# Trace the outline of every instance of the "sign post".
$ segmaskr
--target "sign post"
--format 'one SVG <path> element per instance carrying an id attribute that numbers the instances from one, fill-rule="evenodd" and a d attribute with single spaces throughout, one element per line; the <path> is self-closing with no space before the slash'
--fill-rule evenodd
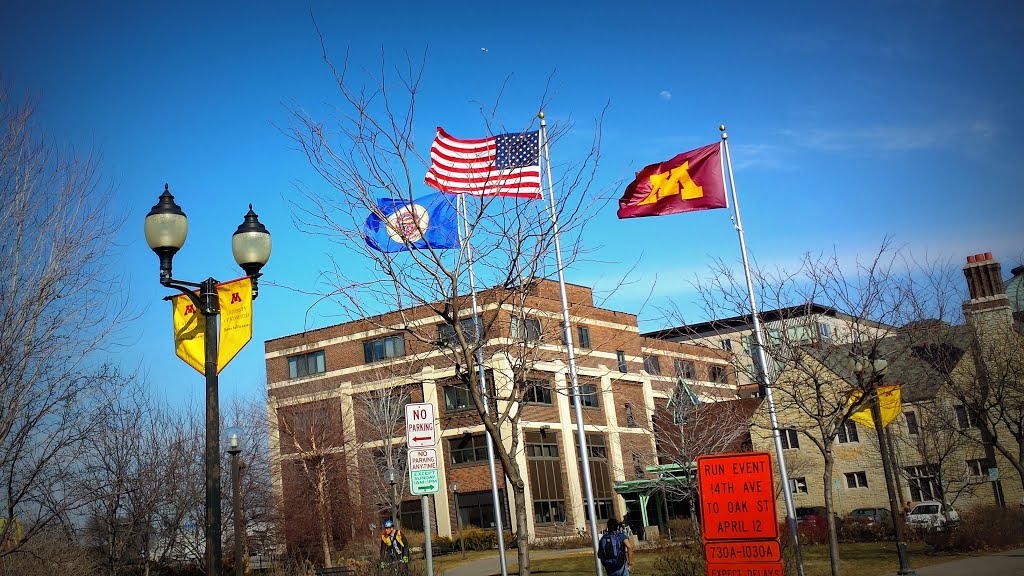
<path id="1" fill-rule="evenodd" d="M 406 434 L 408 453 L 408 468 L 410 480 L 410 492 L 414 495 L 421 495 L 424 531 L 425 535 L 424 552 L 427 576 L 433 576 L 430 518 L 430 502 L 429 495 L 439 492 L 440 482 L 436 452 L 436 431 L 433 405 L 429 403 L 410 403 L 405 406 Z"/>
<path id="2" fill-rule="evenodd" d="M 702 456 L 697 458 L 698 481 L 700 496 L 702 537 L 704 541 L 708 576 L 723 576 L 744 573 L 755 569 L 757 574 L 767 576 L 784 576 L 775 503 L 774 485 L 769 454 L 765 452 Z"/>

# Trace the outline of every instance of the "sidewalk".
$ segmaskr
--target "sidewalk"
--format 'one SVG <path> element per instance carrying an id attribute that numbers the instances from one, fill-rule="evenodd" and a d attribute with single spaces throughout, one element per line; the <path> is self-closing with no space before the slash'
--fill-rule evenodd
<path id="1" fill-rule="evenodd" d="M 988 576 L 1019 575 L 1024 574 L 1024 549 L 1015 549 L 983 556 L 972 557 L 945 563 L 914 569 L 919 576 L 959 576 L 963 575 L 976 576 Z"/>
<path id="2" fill-rule="evenodd" d="M 443 576 L 487 576 L 500 575 L 500 565 L 497 550 L 493 556 L 468 562 L 446 570 Z M 591 553 L 586 547 L 580 549 L 558 550 L 530 550 L 530 561 L 554 557 L 558 557 L 567 555 Z M 506 550 L 506 560 L 508 567 L 518 563 L 518 557 L 516 549 Z"/>

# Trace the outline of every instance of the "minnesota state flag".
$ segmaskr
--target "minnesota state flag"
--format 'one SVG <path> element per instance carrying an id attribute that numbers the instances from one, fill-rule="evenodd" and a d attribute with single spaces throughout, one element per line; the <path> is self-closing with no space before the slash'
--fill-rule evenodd
<path id="1" fill-rule="evenodd" d="M 460 246 L 456 211 L 452 203 L 452 198 L 442 193 L 437 193 L 418 198 L 411 202 L 390 198 L 377 199 L 377 209 L 367 217 L 364 227 L 364 239 L 368 246 L 378 251 L 388 253 L 419 249 L 439 249 L 456 248 Z"/>
<path id="2" fill-rule="evenodd" d="M 628 185 L 619 203 L 618 218 L 654 216 L 701 210 L 727 207 L 724 182 L 722 177 L 720 144 L 716 143 L 683 153 L 667 161 L 647 166 L 637 173 L 636 179 Z"/>

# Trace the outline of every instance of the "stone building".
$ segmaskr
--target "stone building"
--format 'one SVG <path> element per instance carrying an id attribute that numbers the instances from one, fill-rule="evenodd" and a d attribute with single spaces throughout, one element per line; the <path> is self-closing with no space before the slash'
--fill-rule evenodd
<path id="1" fill-rule="evenodd" d="M 999 265 L 988 253 L 970 257 L 964 269 L 970 297 L 963 305 L 965 323 L 955 325 L 933 320 L 916 321 L 870 342 L 823 346 L 821 342 L 799 348 L 778 374 L 774 388 L 790 486 L 797 507 L 823 505 L 828 488 L 839 516 L 859 507 L 889 507 L 877 435 L 873 429 L 851 421 L 835 431 L 832 450 L 835 463 L 830 485 L 824 483 L 825 461 L 820 449 L 824 417 L 815 418 L 797 403 L 802 393 L 813 391 L 826 407 L 819 416 L 844 405 L 844 399 L 864 384 L 846 365 L 851 354 L 870 352 L 871 356 L 888 361 L 880 385 L 898 385 L 902 395 L 902 413 L 887 427 L 900 502 L 940 499 L 961 510 L 980 504 L 1024 505 L 1024 487 L 1021 480 L 1022 428 L 1024 421 L 1024 340 L 1004 288 Z M 751 444 L 754 450 L 774 452 L 766 408 L 763 402 L 751 420 Z M 779 493 L 779 513 L 785 513 Z"/>
<path id="2" fill-rule="evenodd" d="M 450 343 L 453 329 L 424 307 L 415 307 L 270 340 L 265 343 L 275 494 L 283 506 L 286 539 L 291 546 L 339 546 L 359 532 L 366 533 L 388 513 L 382 503 L 389 489 L 381 461 L 404 469 L 404 434 L 401 420 L 383 428 L 373 406 L 388 391 L 399 391 L 399 402 L 430 402 L 437 416 L 441 487 L 458 486 L 458 493 L 443 489 L 431 498 L 431 531 L 448 537 L 458 524 L 491 527 L 494 518 L 482 422 L 458 373 L 459 367 L 444 347 Z M 627 500 L 613 492 L 615 483 L 648 475 L 647 467 L 658 463 L 651 418 L 657 404 L 669 401 L 679 376 L 687 379 L 697 397 L 705 401 L 736 398 L 736 381 L 726 351 L 697 344 L 673 342 L 640 336 L 636 315 L 597 307 L 590 288 L 570 284 L 567 288 L 597 513 L 601 519 L 628 515 Z M 500 289 L 485 290 L 479 294 L 487 380 L 496 397 L 491 409 L 520 414 L 513 457 L 526 476 L 526 526 L 517 525 L 510 491 L 498 466 L 504 525 L 537 538 L 571 535 L 587 527 L 561 326 L 561 309 L 557 282 L 541 281 L 515 306 L 500 298 Z M 394 485 L 401 502 L 400 518 L 408 528 L 422 529 L 420 498 L 406 494 L 403 477 Z M 526 374 L 521 398 L 508 397 L 514 381 Z M 503 444 L 511 448 L 514 428 L 507 421 L 502 428 Z M 525 372 L 519 355 L 524 351 L 531 353 Z M 461 316 L 462 329 L 472 328 L 472 318 Z M 410 336 L 420 334 L 434 332 L 436 339 Z"/>
<path id="3" fill-rule="evenodd" d="M 892 327 L 865 318 L 855 317 L 831 307 L 812 302 L 801 305 L 762 311 L 761 318 L 763 323 L 766 349 L 770 352 L 776 348 L 825 344 L 846 344 L 888 333 Z M 688 342 L 722 349 L 731 353 L 738 378 L 740 396 L 747 397 L 760 395 L 757 384 L 752 353 L 753 329 L 751 316 L 749 314 L 648 332 L 642 336 L 680 342 Z M 770 377 L 776 378 L 781 367 L 778 362 L 768 367 Z"/>

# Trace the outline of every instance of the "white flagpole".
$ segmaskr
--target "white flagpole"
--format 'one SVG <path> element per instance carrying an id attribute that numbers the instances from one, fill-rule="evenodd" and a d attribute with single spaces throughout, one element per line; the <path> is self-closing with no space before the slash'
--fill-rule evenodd
<path id="1" fill-rule="evenodd" d="M 502 576 L 508 576 L 503 530 L 502 508 L 498 488 L 493 440 L 485 428 L 486 445 L 488 457 L 488 464 L 491 483 L 492 500 L 494 508 L 500 567 Z M 467 215 L 466 202 L 463 194 L 458 194 L 457 198 L 464 234 L 463 240 L 466 253 L 475 335 L 479 343 L 483 338 L 482 327 L 479 317 L 469 226 Z M 486 374 L 482 346 L 482 342 L 475 351 L 481 400 L 483 405 L 485 419 L 489 409 L 487 392 Z M 456 517 L 459 512 L 456 508 Z M 526 528 L 520 527 L 520 531 Z"/>
<path id="2" fill-rule="evenodd" d="M 748 294 L 754 332 L 756 355 L 755 369 L 767 403 L 780 478 L 787 514 L 787 519 L 794 547 L 797 566 L 799 576 L 804 576 L 804 572 L 795 511 L 777 418 L 764 350 L 764 340 L 756 303 L 755 295 L 747 253 L 732 165 L 725 124 L 720 126 L 722 145 L 728 170 L 729 182 L 731 190 L 735 229 L 737 229 Z"/>
<path id="3" fill-rule="evenodd" d="M 553 183 L 551 173 L 549 144 L 546 132 L 546 122 L 544 113 L 540 111 L 540 136 L 543 145 L 544 159 L 548 185 L 548 194 L 560 292 L 563 322 L 563 336 L 567 352 L 570 379 L 577 433 L 577 438 L 582 465 L 583 481 L 593 549 L 596 574 L 600 576 L 602 572 L 601 563 L 597 556 L 599 544 L 597 522 L 592 488 L 590 467 L 584 428 L 571 328 L 561 254 L 556 205 L 553 193 Z"/>

